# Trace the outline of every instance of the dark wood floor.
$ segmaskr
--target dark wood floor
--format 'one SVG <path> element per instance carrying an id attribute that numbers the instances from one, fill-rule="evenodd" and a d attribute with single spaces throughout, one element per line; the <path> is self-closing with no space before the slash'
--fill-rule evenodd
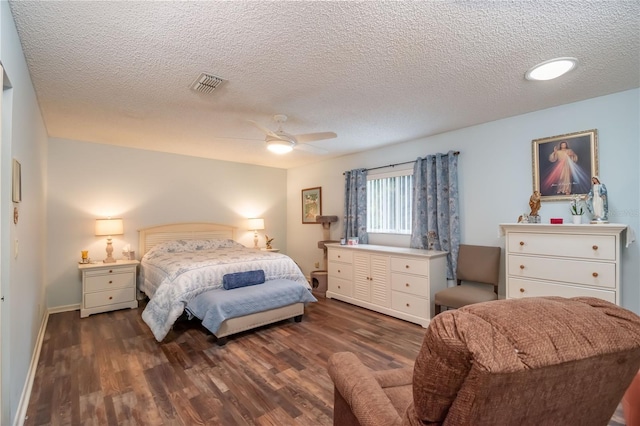
<path id="1" fill-rule="evenodd" d="M 80 320 L 78 311 L 51 315 L 48 322 L 27 414 L 26 425 L 252 425 L 332 425 L 333 386 L 326 370 L 328 357 L 334 352 L 347 351 L 357 352 L 364 363 L 375 370 L 413 365 L 425 330 L 419 326 L 333 300 L 320 299 L 319 303 L 309 304 L 301 324 L 290 320 L 230 337 L 226 346 L 216 346 L 214 337 L 194 321 L 179 322 L 162 343 L 157 343 L 140 316 L 142 308 L 94 315 Z"/>
<path id="2" fill-rule="evenodd" d="M 214 338 L 196 322 L 179 322 L 162 343 L 157 343 L 140 316 L 142 308 L 99 314 L 80 320 L 78 311 L 51 315 L 48 322 L 30 401 L 25 425 L 332 425 L 333 386 L 326 370 L 327 361 L 332 352 L 354 351 L 366 365 L 374 369 L 395 368 L 412 365 L 420 346 L 424 330 L 419 326 L 333 300 L 320 299 L 319 303 L 309 305 L 301 324 L 289 320 L 231 337 L 225 347 L 216 346 Z M 619 410 L 609 425 L 625 424 Z"/>

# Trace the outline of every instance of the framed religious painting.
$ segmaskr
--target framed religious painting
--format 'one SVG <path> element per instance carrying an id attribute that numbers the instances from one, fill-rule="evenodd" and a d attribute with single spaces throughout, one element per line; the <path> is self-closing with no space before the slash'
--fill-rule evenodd
<path id="1" fill-rule="evenodd" d="M 598 175 L 598 146 L 597 129 L 584 131 L 532 140 L 533 176 L 533 191 L 539 191 L 542 201 L 549 200 L 568 200 L 578 196 L 586 195 L 591 187 L 591 178 Z"/>
<path id="2" fill-rule="evenodd" d="M 316 216 L 322 215 L 322 206 L 321 187 L 302 189 L 302 223 L 307 224 L 316 223 Z"/>

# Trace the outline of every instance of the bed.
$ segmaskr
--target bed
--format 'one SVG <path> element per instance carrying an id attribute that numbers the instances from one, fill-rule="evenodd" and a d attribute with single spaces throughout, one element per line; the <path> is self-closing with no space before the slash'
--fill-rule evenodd
<path id="1" fill-rule="evenodd" d="M 302 284 L 310 289 L 308 282 L 294 261 L 284 254 L 246 248 L 235 241 L 235 227 L 209 223 L 184 223 L 150 227 L 139 231 L 139 254 L 141 258 L 141 270 L 137 288 L 150 298 L 144 310 L 142 316 L 158 341 L 162 341 L 190 301 L 204 293 L 220 291 L 224 275 L 255 270 L 263 270 L 267 281 L 280 280 Z M 231 334 L 290 318 L 303 316 L 305 302 L 294 302 L 284 306 L 225 319 L 213 333 L 220 340 Z"/>

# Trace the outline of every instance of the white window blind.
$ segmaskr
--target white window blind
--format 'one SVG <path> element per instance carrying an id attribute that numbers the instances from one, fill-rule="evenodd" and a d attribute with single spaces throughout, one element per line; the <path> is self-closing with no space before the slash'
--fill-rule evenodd
<path id="1" fill-rule="evenodd" d="M 411 191 L 413 178 L 411 169 L 406 169 L 372 175 L 367 176 L 367 232 L 378 233 L 411 234 L 411 229 L 412 196 Z"/>

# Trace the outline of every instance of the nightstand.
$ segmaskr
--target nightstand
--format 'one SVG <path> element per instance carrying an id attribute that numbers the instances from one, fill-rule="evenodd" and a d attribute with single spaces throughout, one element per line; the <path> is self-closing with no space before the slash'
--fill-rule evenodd
<path id="1" fill-rule="evenodd" d="M 274 248 L 270 249 L 264 248 L 259 249 L 262 251 L 273 252 L 279 252 L 280 250 L 281 249 Z"/>
<path id="2" fill-rule="evenodd" d="M 119 260 L 115 263 L 101 263 L 79 264 L 78 267 L 82 274 L 82 289 L 81 318 L 97 313 L 106 312 L 126 308 L 138 308 L 138 303 L 136 297 L 136 280 L 138 260 Z"/>

